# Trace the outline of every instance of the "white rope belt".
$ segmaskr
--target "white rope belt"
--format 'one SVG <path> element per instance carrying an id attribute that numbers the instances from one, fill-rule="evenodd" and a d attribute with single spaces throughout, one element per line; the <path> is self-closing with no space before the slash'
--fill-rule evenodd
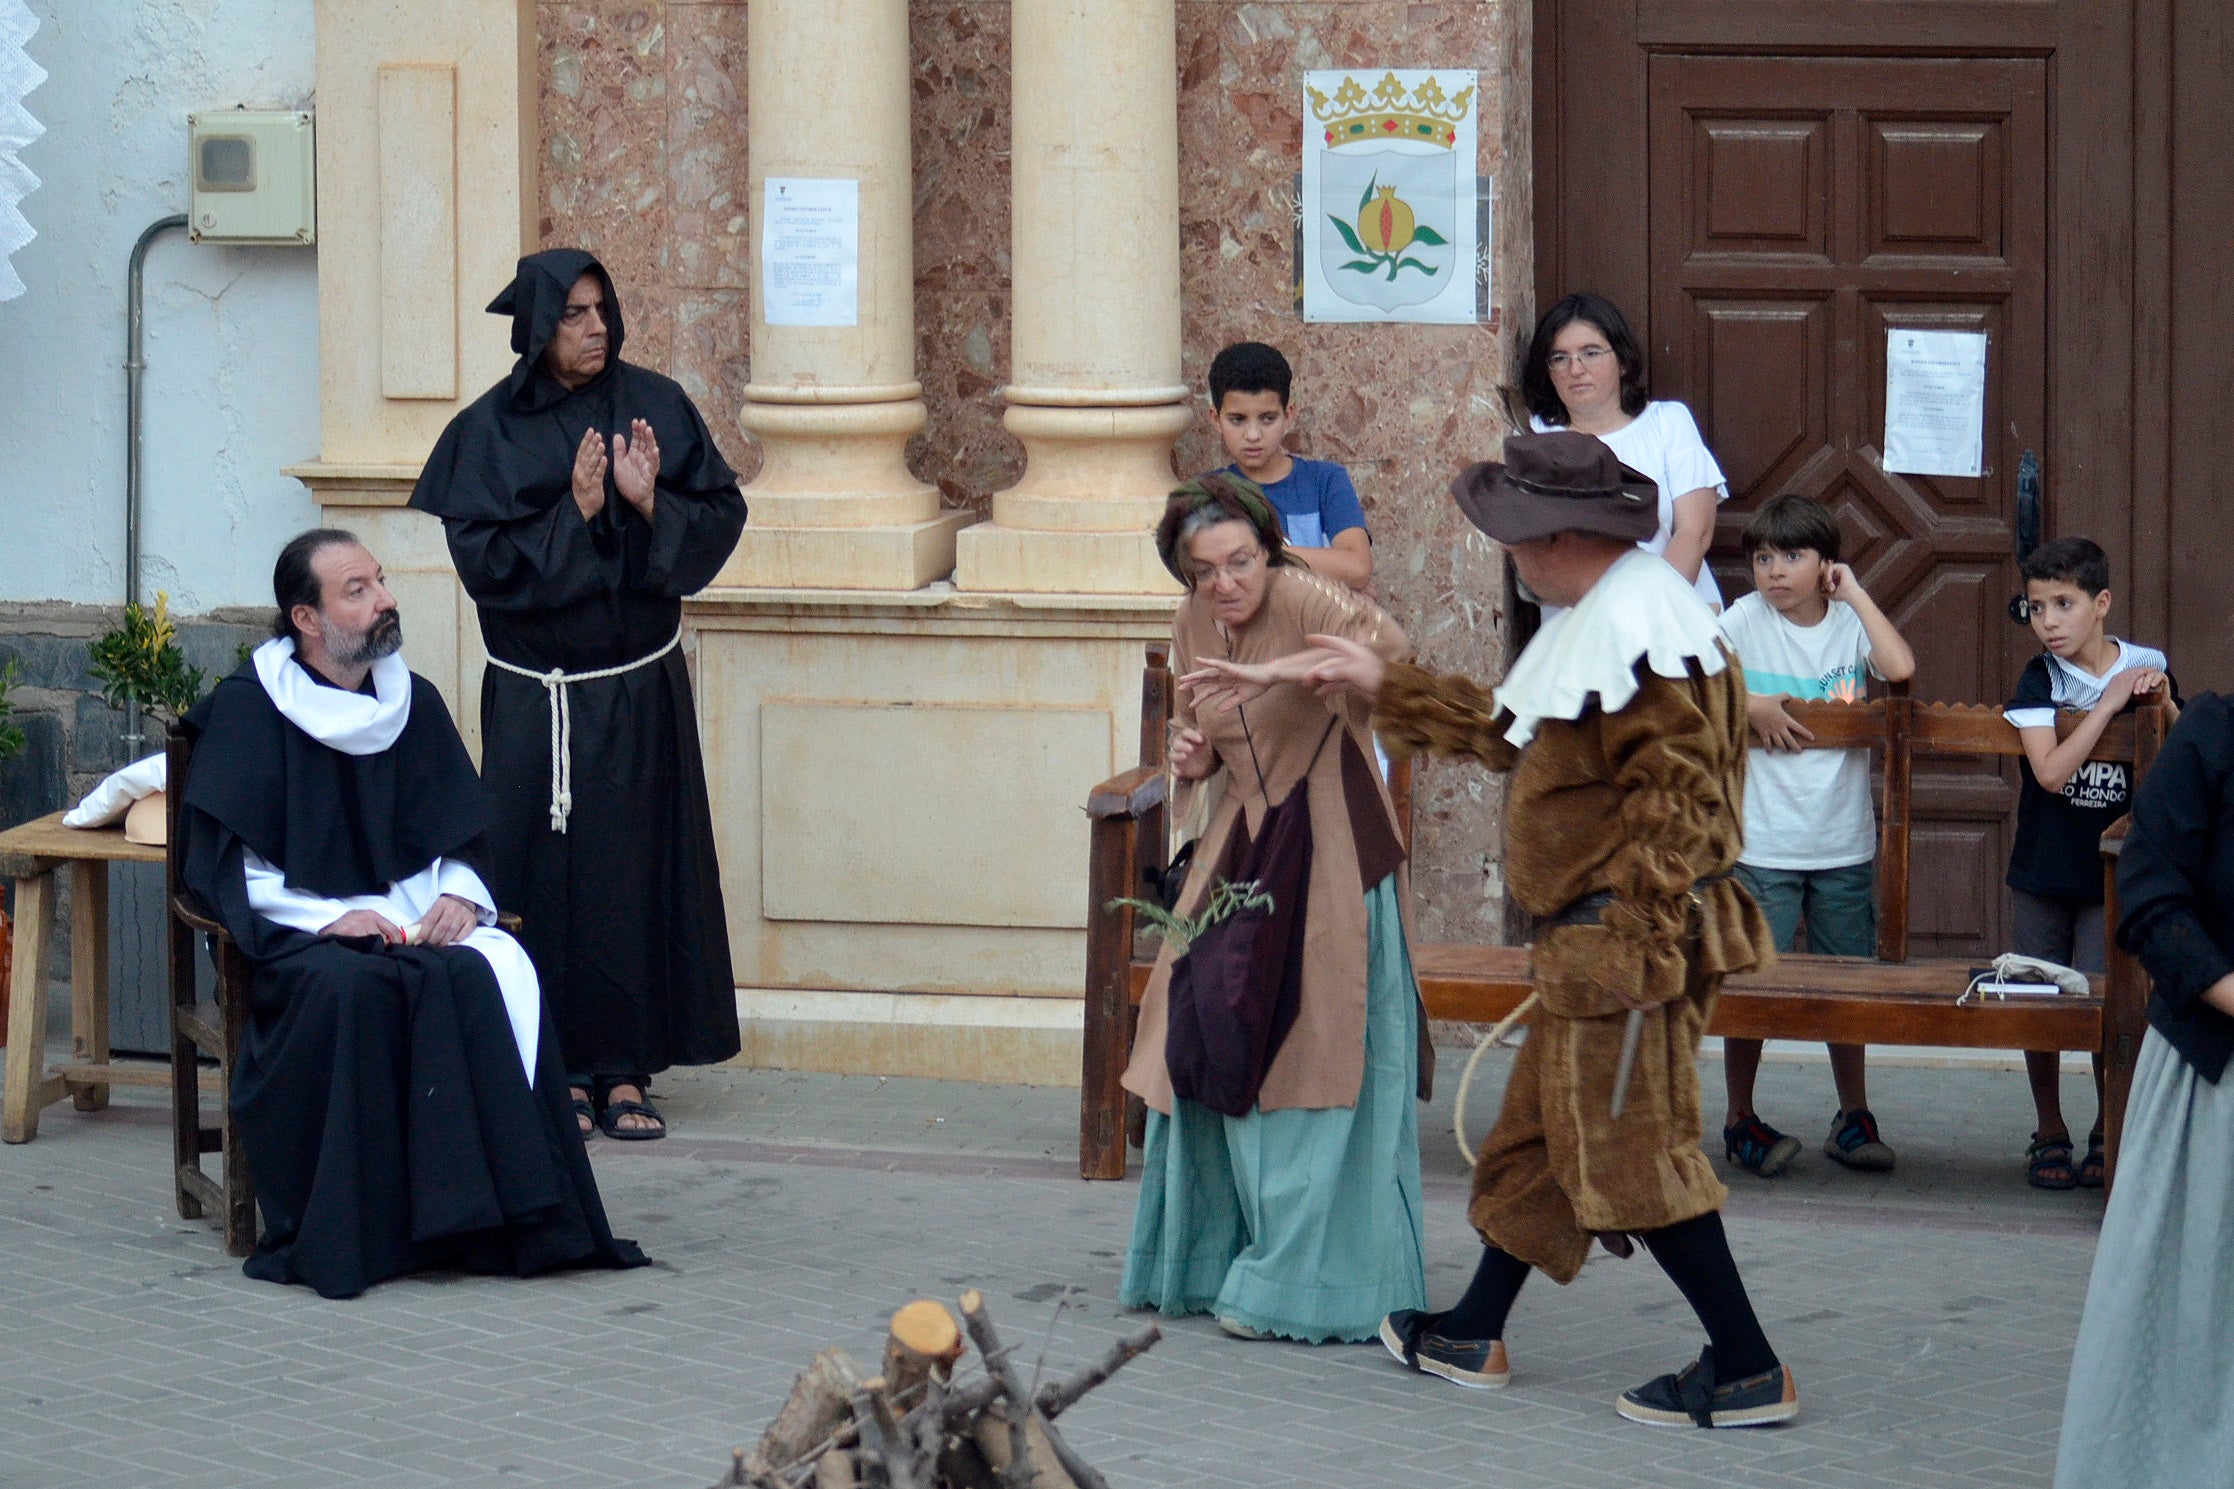
<path id="1" fill-rule="evenodd" d="M 565 834 L 573 802 L 571 786 L 571 711 L 568 691 L 571 685 L 613 678 L 655 663 L 676 649 L 681 639 L 680 626 L 674 636 L 658 650 L 632 662 L 598 670 L 571 673 L 555 668 L 540 672 L 490 656 L 487 660 L 492 667 L 542 683 L 546 689 L 550 721 L 551 776 L 550 818 L 552 831 Z"/>

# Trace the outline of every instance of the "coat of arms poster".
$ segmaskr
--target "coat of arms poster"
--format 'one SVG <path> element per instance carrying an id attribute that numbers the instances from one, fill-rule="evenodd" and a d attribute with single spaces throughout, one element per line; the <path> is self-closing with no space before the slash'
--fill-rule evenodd
<path id="1" fill-rule="evenodd" d="M 1303 317 L 1306 321 L 1474 323 L 1482 313 L 1476 265 L 1483 259 L 1482 223 L 1487 217 L 1477 200 L 1477 73 L 1470 69 L 1315 71 L 1304 74 L 1303 156 L 1300 195 Z"/>

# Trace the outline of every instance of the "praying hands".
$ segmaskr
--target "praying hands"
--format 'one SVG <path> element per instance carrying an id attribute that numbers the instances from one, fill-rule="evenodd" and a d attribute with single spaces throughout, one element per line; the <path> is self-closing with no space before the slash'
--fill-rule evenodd
<path id="1" fill-rule="evenodd" d="M 660 468 L 660 452 L 655 433 L 647 420 L 635 419 L 628 434 L 614 433 L 609 458 L 605 439 L 594 427 L 586 431 L 576 451 L 571 480 L 573 498 L 585 522 L 595 518 L 604 506 L 606 498 L 604 482 L 609 468 L 621 496 L 649 522 L 653 518 L 656 500 L 656 483 Z"/>

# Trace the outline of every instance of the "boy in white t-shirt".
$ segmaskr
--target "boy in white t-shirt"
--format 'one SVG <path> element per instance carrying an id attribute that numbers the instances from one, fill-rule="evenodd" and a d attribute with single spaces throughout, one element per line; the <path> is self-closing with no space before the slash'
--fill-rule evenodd
<path id="1" fill-rule="evenodd" d="M 1870 674 L 1896 683 L 1914 673 L 1913 653 L 1840 557 L 1841 531 L 1827 507 L 1801 495 L 1787 494 L 1770 501 L 1752 518 L 1743 538 L 1756 590 L 1728 608 L 1719 624 L 1745 670 L 1755 747 L 1749 751 L 1743 849 L 1736 872 L 1768 917 L 1779 953 L 1791 951 L 1804 920 L 1813 953 L 1867 958 L 1875 954 L 1874 865 L 1877 837 L 1867 749 L 1805 750 L 1812 734 L 1785 713 L 1785 699 L 1862 701 Z M 1731 1161 L 1766 1178 L 1782 1173 L 1802 1144 L 1766 1124 L 1752 1107 L 1762 1041 L 1725 1039 L 1728 1112 L 1723 1138 Z M 1831 1044 L 1829 1052 L 1840 1108 L 1823 1152 L 1847 1167 L 1888 1171 L 1896 1161 L 1867 1107 L 1864 1045 Z"/>

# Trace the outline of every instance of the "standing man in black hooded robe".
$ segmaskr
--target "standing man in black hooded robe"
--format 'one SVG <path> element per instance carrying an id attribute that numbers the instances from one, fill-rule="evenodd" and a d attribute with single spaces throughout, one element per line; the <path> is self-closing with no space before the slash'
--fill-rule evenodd
<path id="1" fill-rule="evenodd" d="M 494 893 L 523 916 L 523 936 L 558 1028 L 578 1122 L 625 1140 L 663 1137 L 666 1122 L 648 1100 L 649 1076 L 674 1064 L 713 1064 L 739 1051 L 731 962 L 691 687 L 679 643 L 682 598 L 709 584 L 731 552 L 745 523 L 745 502 L 700 413 L 675 381 L 621 360 L 625 328 L 611 276 L 591 254 L 566 248 L 529 255 L 488 311 L 511 316 L 515 369 L 451 421 L 427 461 L 410 505 L 443 518 L 454 566 L 477 608 L 489 664 L 481 687 L 482 773 L 495 813 L 486 851 Z"/>

